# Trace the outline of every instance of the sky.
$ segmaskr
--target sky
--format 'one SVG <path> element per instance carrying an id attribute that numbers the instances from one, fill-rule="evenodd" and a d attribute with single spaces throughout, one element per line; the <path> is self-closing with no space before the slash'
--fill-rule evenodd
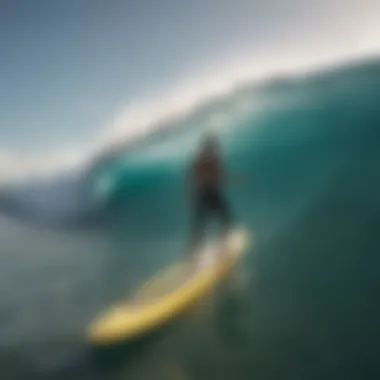
<path id="1" fill-rule="evenodd" d="M 168 116 L 174 111 L 186 108 L 219 91 L 227 89 L 234 81 L 292 68 L 296 69 L 334 60 L 380 52 L 380 2 L 376 0 L 169 0 L 52 0 L 0 0 L 0 177 L 8 177 L 18 172 L 41 166 L 54 167 L 62 162 L 75 162 L 108 139 L 122 138 L 140 130 L 155 118 Z"/>

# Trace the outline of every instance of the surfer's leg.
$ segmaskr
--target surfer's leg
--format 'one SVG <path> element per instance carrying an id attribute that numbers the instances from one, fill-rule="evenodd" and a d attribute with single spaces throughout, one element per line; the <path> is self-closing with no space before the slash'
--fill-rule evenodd
<path id="1" fill-rule="evenodd" d="M 230 211 L 229 206 L 225 197 L 221 193 L 217 193 L 215 201 L 215 210 L 219 217 L 221 226 L 220 227 L 220 236 L 219 234 L 220 241 L 220 252 L 222 256 L 225 252 L 225 242 L 231 227 L 231 215 Z"/>
<path id="2" fill-rule="evenodd" d="M 188 261 L 195 262 L 194 257 L 196 253 L 196 250 L 202 238 L 204 233 L 206 213 L 207 211 L 203 197 L 200 196 L 195 199 L 195 204 L 193 208 L 190 230 L 189 244 L 188 245 L 186 254 Z"/>

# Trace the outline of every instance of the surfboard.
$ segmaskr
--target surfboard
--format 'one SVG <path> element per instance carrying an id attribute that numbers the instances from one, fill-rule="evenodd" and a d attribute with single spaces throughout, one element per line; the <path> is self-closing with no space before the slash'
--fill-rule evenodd
<path id="1" fill-rule="evenodd" d="M 184 260 L 179 261 L 150 279 L 140 288 L 134 294 L 131 299 L 116 304 L 97 317 L 89 326 L 86 332 L 87 339 L 93 344 L 100 345 L 108 345 L 127 341 L 148 333 L 163 325 L 183 312 L 210 291 L 230 270 L 243 254 L 248 243 L 248 233 L 243 229 L 233 229 L 227 236 L 223 248 L 223 255 L 219 255 L 217 243 L 204 247 L 198 251 L 197 266 L 189 271 L 189 263 Z"/>

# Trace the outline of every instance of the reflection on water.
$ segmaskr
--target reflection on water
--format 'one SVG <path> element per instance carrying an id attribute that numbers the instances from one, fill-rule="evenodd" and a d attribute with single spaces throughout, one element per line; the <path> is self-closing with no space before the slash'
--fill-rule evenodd
<path id="1" fill-rule="evenodd" d="M 208 295 L 200 300 L 183 315 L 168 325 L 142 339 L 132 343 L 127 343 L 110 348 L 105 348 L 92 351 L 91 360 L 98 372 L 102 374 L 103 378 L 122 378 L 120 374 L 135 379 L 195 379 L 224 378 L 232 364 L 233 355 L 241 351 L 248 342 L 246 338 L 246 323 L 249 319 L 246 297 L 248 293 L 246 273 L 242 272 L 243 268 L 237 268 L 227 278 Z"/>
<path id="2" fill-rule="evenodd" d="M 238 270 L 232 273 L 222 284 L 222 290 L 217 302 L 217 307 L 214 313 L 214 317 L 217 328 L 218 334 L 227 346 L 231 346 L 235 349 L 244 349 L 245 345 L 247 345 L 249 341 L 247 328 L 248 328 L 247 324 L 249 319 L 249 306 L 247 298 L 252 289 L 248 288 L 249 280 L 247 272 L 242 268 L 237 268 Z"/>

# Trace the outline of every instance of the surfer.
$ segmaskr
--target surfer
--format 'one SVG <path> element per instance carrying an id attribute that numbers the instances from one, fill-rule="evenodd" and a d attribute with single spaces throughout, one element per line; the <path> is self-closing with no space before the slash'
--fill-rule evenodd
<path id="1" fill-rule="evenodd" d="M 200 149 L 190 167 L 188 181 L 192 214 L 189 246 L 187 250 L 187 257 L 191 262 L 196 248 L 203 236 L 207 220 L 211 215 L 217 216 L 221 224 L 221 239 L 224 240 L 231 224 L 231 217 L 228 203 L 222 192 L 223 181 L 225 178 L 225 173 L 221 158 L 219 144 L 217 138 L 212 134 L 207 134 L 201 142 Z"/>

